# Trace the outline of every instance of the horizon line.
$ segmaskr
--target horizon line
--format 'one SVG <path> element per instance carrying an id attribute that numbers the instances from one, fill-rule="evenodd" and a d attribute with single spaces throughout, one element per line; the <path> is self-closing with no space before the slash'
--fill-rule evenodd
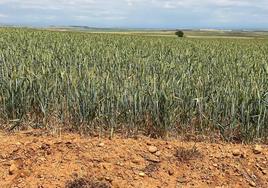
<path id="1" fill-rule="evenodd" d="M 196 26 L 188 27 L 132 27 L 118 26 L 112 27 L 104 26 L 100 27 L 96 26 L 80 25 L 60 25 L 62 24 L 54 25 L 43 25 L 23 24 L 12 24 L 0 23 L 0 27 L 20 27 L 39 28 L 53 28 L 51 27 L 58 28 L 78 28 L 97 29 L 113 29 L 132 30 L 179 30 L 209 30 L 214 31 L 212 30 L 218 31 L 216 30 L 235 31 L 268 31 L 268 28 L 252 27 L 216 27 L 218 26 L 212 27 L 194 27 Z"/>

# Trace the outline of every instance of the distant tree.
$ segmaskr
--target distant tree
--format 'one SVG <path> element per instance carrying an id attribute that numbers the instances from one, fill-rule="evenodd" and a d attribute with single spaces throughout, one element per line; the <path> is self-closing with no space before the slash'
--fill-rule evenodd
<path id="1" fill-rule="evenodd" d="M 180 30 L 178 30 L 174 33 L 179 37 L 183 37 L 184 36 L 184 32 Z"/>

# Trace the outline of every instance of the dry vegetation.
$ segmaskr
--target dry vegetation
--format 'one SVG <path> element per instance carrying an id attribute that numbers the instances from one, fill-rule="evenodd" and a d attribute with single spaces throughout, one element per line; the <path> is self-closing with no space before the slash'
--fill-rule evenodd
<path id="1" fill-rule="evenodd" d="M 112 187 L 107 184 L 107 183 L 95 180 L 83 178 L 76 178 L 76 179 L 68 181 L 66 184 L 65 188 L 109 188 Z"/>

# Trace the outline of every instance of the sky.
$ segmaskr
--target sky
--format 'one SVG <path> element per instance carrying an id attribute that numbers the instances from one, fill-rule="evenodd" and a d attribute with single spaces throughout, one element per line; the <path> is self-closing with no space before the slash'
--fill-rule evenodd
<path id="1" fill-rule="evenodd" d="M 31 26 L 46 26 L 55 25 L 59 26 L 78 25 L 96 27 L 110 27 L 133 28 L 213 28 L 246 29 L 268 29 L 268 0 L 0 0 L 0 24 L 28 25 Z"/>

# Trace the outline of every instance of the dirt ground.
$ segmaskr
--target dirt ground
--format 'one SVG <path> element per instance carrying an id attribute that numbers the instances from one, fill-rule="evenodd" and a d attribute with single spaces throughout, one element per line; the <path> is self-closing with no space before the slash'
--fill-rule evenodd
<path id="1" fill-rule="evenodd" d="M 76 187 L 105 188 L 109 187 L 122 188 L 150 188 L 203 187 L 268 187 L 268 147 L 265 145 L 238 145 L 222 143 L 188 142 L 177 140 L 167 140 L 151 139 L 146 137 L 128 138 L 116 137 L 111 140 L 107 138 L 91 137 L 84 137 L 77 134 L 73 134 L 67 133 L 53 136 L 42 131 L 30 131 L 10 134 L 0 132 L 0 188 L 14 187 L 21 188 L 30 188 L 65 187 L 72 188 Z"/>

